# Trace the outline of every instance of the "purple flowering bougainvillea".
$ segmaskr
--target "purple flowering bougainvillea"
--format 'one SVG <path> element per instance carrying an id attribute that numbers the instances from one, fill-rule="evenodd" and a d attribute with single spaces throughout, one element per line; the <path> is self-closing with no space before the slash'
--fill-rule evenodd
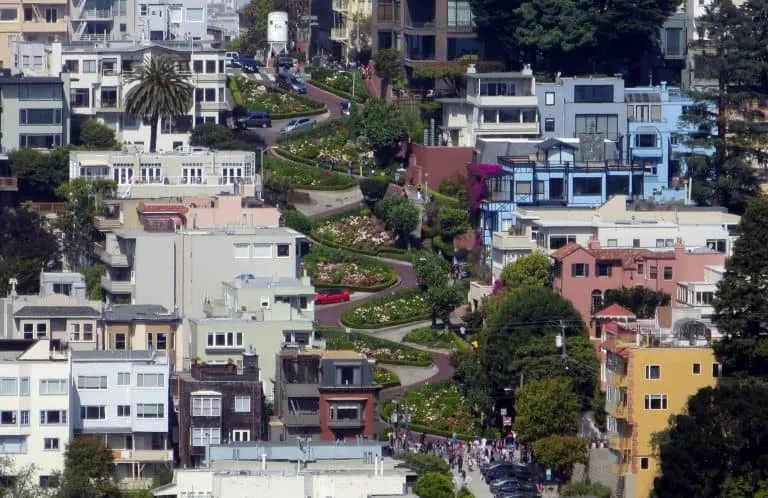
<path id="1" fill-rule="evenodd" d="M 503 170 L 502 166 L 495 164 L 485 164 L 478 163 L 468 165 L 468 170 L 469 176 L 468 180 L 469 204 L 472 211 L 479 211 L 480 203 L 486 194 L 486 180 L 489 175 L 501 172 Z"/>

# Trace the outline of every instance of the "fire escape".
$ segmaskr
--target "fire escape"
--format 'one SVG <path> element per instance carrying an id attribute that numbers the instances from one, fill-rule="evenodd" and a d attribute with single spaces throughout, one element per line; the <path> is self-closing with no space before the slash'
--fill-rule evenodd
<path id="1" fill-rule="evenodd" d="M 114 4 L 110 1 L 106 3 L 98 0 L 72 0 L 70 12 L 69 33 L 70 39 L 74 41 L 104 41 L 110 38 L 114 13 Z"/>

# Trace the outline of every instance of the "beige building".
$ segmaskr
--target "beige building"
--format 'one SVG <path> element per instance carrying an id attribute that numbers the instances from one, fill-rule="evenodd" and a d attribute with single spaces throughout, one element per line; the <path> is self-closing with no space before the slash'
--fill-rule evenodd
<path id="1" fill-rule="evenodd" d="M 314 289 L 308 277 L 259 278 L 252 275 L 242 275 L 231 281 L 222 283 L 222 298 L 205 300 L 205 317 L 190 319 L 189 327 L 192 360 L 212 364 L 225 364 L 232 361 L 242 368 L 240 357 L 243 351 L 253 351 L 258 354 L 261 372 L 267 372 L 268 378 L 261 378 L 266 399 L 273 400 L 274 384 L 273 373 L 276 367 L 276 358 L 282 347 L 289 345 L 319 347 L 324 346 L 314 338 L 313 324 L 314 318 Z"/>
<path id="2" fill-rule="evenodd" d="M 151 153 L 145 153 L 134 148 L 120 151 L 74 151 L 70 153 L 69 178 L 98 178 L 114 180 L 117 184 L 119 199 L 149 199 L 191 196 L 229 194 L 261 197 L 261 175 L 257 173 L 256 153 L 244 151 L 214 151 L 204 148 L 183 148 L 179 151 Z"/>
<path id="3" fill-rule="evenodd" d="M 348 60 L 348 54 L 351 49 L 359 50 L 362 45 L 362 39 L 370 36 L 370 33 L 364 32 L 365 28 L 365 20 L 371 17 L 372 9 L 372 0 L 333 0 L 331 5 L 332 9 L 332 17 L 331 40 L 340 44 L 342 48 L 342 57 Z"/>
<path id="4" fill-rule="evenodd" d="M 3 3 L 0 7 L 0 68 L 10 68 L 16 65 L 26 65 L 33 68 L 44 66 L 45 58 L 43 54 L 35 55 L 21 55 L 21 60 L 14 60 L 14 53 L 12 49 L 14 42 L 24 40 L 32 42 L 43 42 L 48 43 L 66 40 L 68 36 L 69 14 L 69 0 L 47 0 L 43 1 L 31 0 L 11 0 Z"/>

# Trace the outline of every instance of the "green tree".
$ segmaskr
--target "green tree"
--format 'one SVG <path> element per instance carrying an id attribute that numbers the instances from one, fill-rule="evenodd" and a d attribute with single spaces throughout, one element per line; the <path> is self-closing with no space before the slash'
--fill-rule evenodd
<path id="1" fill-rule="evenodd" d="M 18 281 L 16 289 L 18 294 L 37 294 L 39 290 L 40 271 L 50 271 L 58 268 L 60 258 L 58 241 L 53 232 L 44 220 L 37 214 L 22 207 L 16 208 L 7 208 L 0 208 L 0 295 L 7 296 L 10 289 L 9 279 L 14 278 Z"/>
<path id="2" fill-rule="evenodd" d="M 691 95 L 697 100 L 697 112 L 689 112 L 683 117 L 685 122 L 700 131 L 689 140 L 689 146 L 714 150 L 714 155 L 696 155 L 687 161 L 689 175 L 693 181 L 692 198 L 700 205 L 725 206 L 730 212 L 743 213 L 750 199 L 758 194 L 758 181 L 750 161 L 764 162 L 767 158 L 763 145 L 762 113 L 751 109 L 745 102 L 763 102 L 768 96 L 768 84 L 759 68 L 753 49 L 754 25 L 748 21 L 755 15 L 754 8 L 738 8 L 729 0 L 714 0 L 697 20 L 697 29 L 708 36 L 692 44 L 698 51 L 696 69 L 698 77 L 714 80 L 717 84 L 694 90 Z"/>
<path id="3" fill-rule="evenodd" d="M 725 383 L 715 388 L 706 387 L 688 399 L 686 411 L 672 417 L 669 428 L 654 437 L 655 453 L 660 460 L 660 474 L 654 481 L 653 497 L 695 497 L 699 498 L 746 497 L 764 496 L 768 488 L 768 465 L 765 460 L 764 442 L 768 439 L 768 426 L 762 422 L 768 415 L 768 386 L 764 381 L 742 380 Z"/>
<path id="4" fill-rule="evenodd" d="M 559 492 L 561 497 L 582 497 L 587 496 L 597 498 L 611 498 L 611 489 L 608 487 L 601 484 L 593 483 L 589 484 L 579 483 L 572 483 L 574 484 L 569 484 L 561 488 Z"/>
<path id="5" fill-rule="evenodd" d="M 414 486 L 414 493 L 420 498 L 455 498 L 455 492 L 452 479 L 443 473 L 433 472 L 428 472 L 418 478 Z"/>
<path id="6" fill-rule="evenodd" d="M 410 246 L 410 235 L 419 225 L 419 210 L 409 201 L 395 205 L 389 213 L 386 223 L 387 226 L 405 246 Z"/>
<path id="7" fill-rule="evenodd" d="M 82 273 L 85 279 L 86 287 L 89 299 L 101 301 L 104 298 L 101 283 L 101 277 L 106 274 L 106 266 L 102 264 L 95 264 L 93 265 L 79 268 L 79 272 Z"/>
<path id="8" fill-rule="evenodd" d="M 448 276 L 450 269 L 450 265 L 445 259 L 430 251 L 422 250 L 414 255 L 412 261 L 412 265 L 418 279 L 419 284 L 423 291 L 430 288 L 447 286 L 448 280 Z"/>
<path id="9" fill-rule="evenodd" d="M 83 437 L 72 439 L 67 446 L 65 453 L 65 465 L 58 494 L 59 498 L 120 498 L 120 492 L 116 483 L 116 471 L 114 463 L 112 450 L 104 444 L 101 440 L 96 438 Z"/>
<path id="10" fill-rule="evenodd" d="M 376 74 L 381 80 L 380 98 L 384 99 L 386 97 L 388 88 L 394 79 L 400 75 L 403 69 L 402 62 L 398 48 L 393 47 L 391 48 L 377 51 L 373 56 L 374 66 Z"/>
<path id="11" fill-rule="evenodd" d="M 69 148 L 57 148 L 46 154 L 34 149 L 20 149 L 12 151 L 8 156 L 11 163 L 11 173 L 18 179 L 19 187 L 19 196 L 22 200 L 45 201 L 57 201 L 56 189 L 61 185 L 66 182 L 69 174 Z"/>
<path id="12" fill-rule="evenodd" d="M 266 203 L 284 209 L 288 209 L 292 208 L 291 199 L 294 192 L 293 185 L 291 181 L 283 176 L 270 174 L 263 180 L 263 195 Z"/>
<path id="13" fill-rule="evenodd" d="M 567 436 L 574 436 L 578 430 L 581 403 L 570 378 L 564 377 L 553 377 L 545 379 L 528 381 L 515 392 L 515 414 L 514 427 L 519 441 L 524 444 L 529 444 L 552 435 Z"/>
<path id="14" fill-rule="evenodd" d="M 459 351 L 453 352 L 450 358 L 451 364 L 454 368 L 454 378 L 460 386 L 462 392 L 472 406 L 481 414 L 493 404 L 493 400 L 489 394 L 490 390 L 487 383 L 487 378 L 482 366 L 480 353 L 476 350 L 463 352 Z"/>
<path id="15" fill-rule="evenodd" d="M 482 364 L 491 392 L 500 392 L 509 387 L 519 385 L 521 378 L 525 381 L 565 375 L 571 376 L 581 399 L 588 400 L 593 397 L 599 364 L 594 348 L 590 344 L 584 324 L 579 313 L 570 302 L 548 287 L 523 287 L 507 293 L 495 313 L 487 318 L 487 325 L 481 342 Z M 561 352 L 556 347 L 555 336 L 565 332 L 568 361 L 564 362 Z"/>
<path id="16" fill-rule="evenodd" d="M 431 310 L 433 327 L 439 319 L 443 325 L 447 327 L 449 323 L 450 314 L 463 302 L 463 296 L 461 295 L 458 287 L 444 285 L 442 286 L 428 288 L 426 295 L 426 300 Z"/>
<path id="17" fill-rule="evenodd" d="M 747 374 L 768 377 L 768 340 L 765 336 L 764 325 L 768 316 L 768 298 L 762 284 L 768 274 L 768 226 L 768 199 L 762 196 L 750 203 L 739 224 L 739 237 L 735 242 L 732 256 L 726 260 L 725 274 L 718 284 L 713 305 L 715 313 L 713 318 L 719 329 L 726 337 L 715 345 L 716 354 L 724 369 L 731 375 Z"/>
<path id="18" fill-rule="evenodd" d="M 59 187 L 57 194 L 65 200 L 65 207 L 56 220 L 56 226 L 62 233 L 62 241 L 63 255 L 70 266 L 77 269 L 90 265 L 93 251 L 93 245 L 99 235 L 94 225 L 94 220 L 104 199 L 114 198 L 116 186 L 112 180 L 77 178 Z"/>
<path id="19" fill-rule="evenodd" d="M 223 125 L 212 123 L 199 123 L 193 130 L 190 136 L 189 142 L 191 146 L 199 146 L 206 147 L 217 150 L 254 150 L 254 144 L 237 138 L 232 130 Z"/>
<path id="20" fill-rule="evenodd" d="M 451 472 L 450 468 L 445 460 L 439 456 L 420 453 L 410 453 L 405 455 L 405 465 L 418 474 L 435 473 L 451 476 Z"/>
<path id="21" fill-rule="evenodd" d="M 457 498 L 475 498 L 475 496 L 466 486 L 462 486 L 459 490 L 457 494 Z"/>
<path id="22" fill-rule="evenodd" d="M 118 147 L 114 130 L 105 124 L 100 122 L 92 118 L 84 120 L 80 125 L 79 136 L 79 144 L 88 150 L 112 150 Z"/>
<path id="23" fill-rule="evenodd" d="M 312 229 L 312 221 L 302 213 L 295 209 L 285 209 L 282 214 L 285 226 L 293 229 L 303 234 L 308 235 Z"/>
<path id="24" fill-rule="evenodd" d="M 130 86 L 125 95 L 125 107 L 126 113 L 132 116 L 149 119 L 151 129 L 149 152 L 156 152 L 158 127 L 161 119 L 172 120 L 188 113 L 192 104 L 193 86 L 189 81 L 176 70 L 176 63 L 173 59 L 163 56 L 154 56 L 136 69 L 125 82 Z"/>
<path id="25" fill-rule="evenodd" d="M 0 458 L 0 498 L 39 498 L 48 495 L 47 490 L 41 489 L 36 482 L 36 469 L 34 465 L 21 466 L 17 466 L 11 458 L 4 456 Z"/>
<path id="26" fill-rule="evenodd" d="M 531 447 L 532 452 L 537 461 L 545 467 L 551 469 L 567 481 L 570 479 L 573 467 L 577 463 L 586 464 L 588 459 L 587 442 L 581 438 L 570 436 L 552 435 L 535 441 Z"/>
<path id="27" fill-rule="evenodd" d="M 532 253 L 522 256 L 515 261 L 505 266 L 502 271 L 500 277 L 505 288 L 510 289 L 514 289 L 527 286 L 540 287 L 551 287 L 552 283 L 552 263 L 549 257 L 541 251 L 534 251 Z"/>
<path id="28" fill-rule="evenodd" d="M 232 42 L 228 48 L 242 53 L 253 54 L 264 50 L 267 45 L 267 25 L 269 12 L 275 11 L 275 0 L 252 0 L 240 10 L 241 24 L 245 28 L 241 32 L 240 36 Z"/>
<path id="29" fill-rule="evenodd" d="M 469 221 L 468 212 L 465 210 L 453 208 L 443 207 L 438 210 L 438 225 L 441 235 L 446 238 L 451 239 L 466 232 L 470 228 Z"/>
<path id="30" fill-rule="evenodd" d="M 650 319 L 655 317 L 656 309 L 661 306 L 668 306 L 671 298 L 670 295 L 662 291 L 656 291 L 642 286 L 628 287 L 622 287 L 615 289 L 610 289 L 606 290 L 603 301 L 603 306 L 607 306 L 611 304 L 617 304 L 633 312 L 639 319 Z"/>
<path id="31" fill-rule="evenodd" d="M 365 178 L 361 180 L 359 186 L 366 202 L 375 203 L 381 200 L 388 190 L 390 183 L 389 178 L 385 177 L 371 177 L 369 178 Z"/>
<path id="32" fill-rule="evenodd" d="M 367 138 L 374 153 L 380 165 L 389 165 L 394 158 L 399 142 L 408 137 L 408 130 L 401 116 L 395 107 L 380 99 L 369 99 L 364 109 L 359 115 L 359 133 Z"/>

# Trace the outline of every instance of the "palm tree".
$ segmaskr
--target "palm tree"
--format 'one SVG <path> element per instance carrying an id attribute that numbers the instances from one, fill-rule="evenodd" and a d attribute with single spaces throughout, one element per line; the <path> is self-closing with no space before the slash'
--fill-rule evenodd
<path id="1" fill-rule="evenodd" d="M 177 72 L 174 60 L 163 56 L 154 56 L 137 68 L 127 80 L 128 83 L 135 83 L 125 95 L 125 108 L 127 114 L 137 117 L 150 119 L 151 127 L 150 152 L 156 152 L 158 125 L 161 118 L 173 118 L 187 113 L 191 106 L 194 86 L 184 77 Z"/>

